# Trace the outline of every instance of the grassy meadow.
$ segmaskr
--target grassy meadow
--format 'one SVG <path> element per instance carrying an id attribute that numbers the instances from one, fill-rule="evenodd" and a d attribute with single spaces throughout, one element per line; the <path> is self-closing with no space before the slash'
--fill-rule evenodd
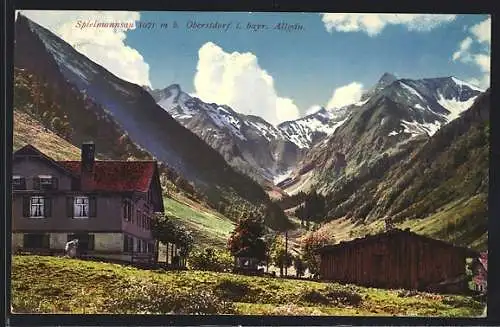
<path id="1" fill-rule="evenodd" d="M 110 313 L 149 313 L 153 314 L 180 313 L 264 315 L 309 315 L 420 316 L 464 317 L 480 316 L 484 305 L 468 297 L 443 295 L 397 290 L 385 290 L 311 281 L 248 276 L 200 271 L 148 271 L 120 265 L 47 256 L 13 256 L 12 277 L 12 305 L 14 313 L 73 313 L 77 314 Z"/>

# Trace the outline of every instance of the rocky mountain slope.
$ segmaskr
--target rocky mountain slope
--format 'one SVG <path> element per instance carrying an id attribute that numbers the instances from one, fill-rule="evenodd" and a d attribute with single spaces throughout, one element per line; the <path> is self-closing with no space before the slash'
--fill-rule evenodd
<path id="1" fill-rule="evenodd" d="M 293 143 L 283 138 L 279 130 L 259 117 L 240 114 L 228 106 L 206 103 L 183 92 L 179 85 L 174 84 L 162 90 L 156 90 L 150 91 L 158 104 L 180 123 L 198 136 L 223 156 L 225 160 L 238 170 L 251 176 L 262 184 L 272 184 L 275 177 L 281 174 L 295 164 L 301 153 L 300 149 Z"/>
<path id="2" fill-rule="evenodd" d="M 368 224 L 389 217 L 394 223 L 418 229 L 433 236 L 465 245 L 474 245 L 480 248 L 486 247 L 488 207 L 487 203 L 489 170 L 489 130 L 490 90 L 477 98 L 473 106 L 456 119 L 441 128 L 431 137 L 417 146 L 399 161 L 392 161 L 390 157 L 381 160 L 366 174 L 343 180 L 336 185 L 327 197 L 329 219 L 348 218 Z"/>
<path id="3" fill-rule="evenodd" d="M 335 132 L 311 148 L 293 174 L 289 185 L 300 184 L 301 180 L 309 179 L 308 184 L 294 191 L 305 190 L 313 184 L 325 192 L 330 192 L 338 180 L 366 174 L 374 168 L 381 159 L 397 162 L 410 151 L 433 135 L 441 127 L 458 118 L 463 111 L 470 107 L 482 90 L 452 77 L 423 79 L 419 80 L 401 79 L 397 80 L 388 74 L 384 74 L 378 83 L 368 92 L 360 107 L 351 110 L 351 114 L 342 125 L 337 128 Z"/>
<path id="4" fill-rule="evenodd" d="M 189 95 L 183 91 L 179 85 L 173 84 L 161 90 L 146 89 L 151 93 L 158 105 L 165 109 L 168 113 L 184 126 L 193 132 L 221 154 L 227 162 L 240 171 L 251 176 L 261 184 L 267 186 L 281 182 L 297 164 L 309 148 L 325 137 L 333 133 L 337 127 L 344 123 L 351 111 L 351 107 L 340 108 L 335 110 L 327 110 L 323 108 L 314 113 L 293 121 L 288 121 L 275 126 L 256 116 L 242 114 L 225 105 L 209 104 Z"/>

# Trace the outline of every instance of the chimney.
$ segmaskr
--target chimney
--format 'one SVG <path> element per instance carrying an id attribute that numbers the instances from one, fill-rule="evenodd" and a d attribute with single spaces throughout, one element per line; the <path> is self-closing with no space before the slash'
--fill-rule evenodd
<path id="1" fill-rule="evenodd" d="M 95 146 L 93 142 L 83 142 L 81 149 L 81 183 L 82 189 L 87 189 L 91 188 L 94 177 L 95 155 Z"/>

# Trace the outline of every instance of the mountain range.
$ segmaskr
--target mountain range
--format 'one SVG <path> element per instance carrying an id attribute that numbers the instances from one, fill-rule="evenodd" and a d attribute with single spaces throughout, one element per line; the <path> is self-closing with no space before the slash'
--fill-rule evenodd
<path id="1" fill-rule="evenodd" d="M 345 176 L 362 174 L 370 169 L 379 160 L 385 156 L 397 158 L 414 145 L 425 141 L 443 126 L 458 118 L 460 114 L 470 107 L 482 90 L 477 88 L 454 77 L 433 78 L 413 80 L 409 79 L 398 79 L 391 74 L 385 73 L 373 88 L 366 93 L 359 107 L 349 110 L 348 118 L 332 133 L 309 149 L 301 162 L 296 167 L 287 185 L 291 193 L 300 190 L 307 190 L 310 185 L 319 186 L 325 192 L 329 192 L 337 179 Z"/>
<path id="2" fill-rule="evenodd" d="M 293 121 L 287 121 L 274 126 L 258 116 L 248 115 L 239 113 L 229 106 L 205 102 L 184 92 L 179 85 L 175 84 L 160 90 L 145 89 L 152 94 L 158 105 L 165 109 L 177 121 L 197 135 L 218 152 L 236 169 L 249 175 L 263 185 L 277 184 L 285 178 L 303 157 L 307 150 L 323 138 L 331 134 L 345 121 L 352 106 L 331 110 L 321 108 L 314 113 Z"/>

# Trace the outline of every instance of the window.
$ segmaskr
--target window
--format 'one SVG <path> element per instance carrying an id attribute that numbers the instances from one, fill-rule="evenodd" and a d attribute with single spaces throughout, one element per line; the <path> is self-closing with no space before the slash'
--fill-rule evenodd
<path id="1" fill-rule="evenodd" d="M 85 196 L 78 196 L 74 198 L 74 218 L 88 218 L 89 216 L 89 198 Z"/>
<path id="2" fill-rule="evenodd" d="M 125 221 L 131 221 L 132 219 L 132 204 L 130 200 L 126 199 L 124 201 L 124 217 Z"/>
<path id="3" fill-rule="evenodd" d="M 18 175 L 14 175 L 12 181 L 13 189 L 16 190 L 21 190 L 26 189 L 26 187 L 25 178 L 22 177 Z"/>
<path id="4" fill-rule="evenodd" d="M 146 252 L 151 253 L 155 252 L 154 251 L 154 244 L 152 243 L 148 243 L 148 251 Z"/>
<path id="5" fill-rule="evenodd" d="M 38 175 L 40 176 L 34 178 L 34 189 L 49 190 L 57 189 L 57 179 L 53 177 L 50 175 Z"/>
<path id="6" fill-rule="evenodd" d="M 24 248 L 33 249 L 48 249 L 50 246 L 50 239 L 48 234 L 24 234 L 23 241 L 23 246 Z"/>
<path id="7" fill-rule="evenodd" d="M 50 175 L 40 175 L 38 176 L 40 180 L 40 185 L 51 185 L 52 183 L 52 176 Z"/>
<path id="8" fill-rule="evenodd" d="M 30 217 L 33 218 L 41 218 L 45 217 L 45 214 L 44 197 L 40 196 L 32 196 L 30 202 Z"/>
<path id="9" fill-rule="evenodd" d="M 139 239 L 135 239 L 134 242 L 136 246 L 135 251 L 137 252 L 141 252 L 141 240 Z"/>
<path id="10" fill-rule="evenodd" d="M 84 196 L 80 195 L 80 196 L 71 197 L 67 197 L 67 218 L 91 218 L 97 216 L 97 204 L 96 206 L 97 201 L 95 196 Z"/>
<path id="11" fill-rule="evenodd" d="M 124 252 L 133 252 L 134 246 L 134 241 L 132 237 L 127 235 L 124 235 Z"/>
<path id="12" fill-rule="evenodd" d="M 140 225 L 140 223 L 141 213 L 139 209 L 137 209 L 136 212 L 136 223 L 139 227 Z"/>
<path id="13" fill-rule="evenodd" d="M 147 204 L 153 203 L 152 202 L 152 189 L 149 189 L 147 193 L 147 202 L 146 200 Z"/>

